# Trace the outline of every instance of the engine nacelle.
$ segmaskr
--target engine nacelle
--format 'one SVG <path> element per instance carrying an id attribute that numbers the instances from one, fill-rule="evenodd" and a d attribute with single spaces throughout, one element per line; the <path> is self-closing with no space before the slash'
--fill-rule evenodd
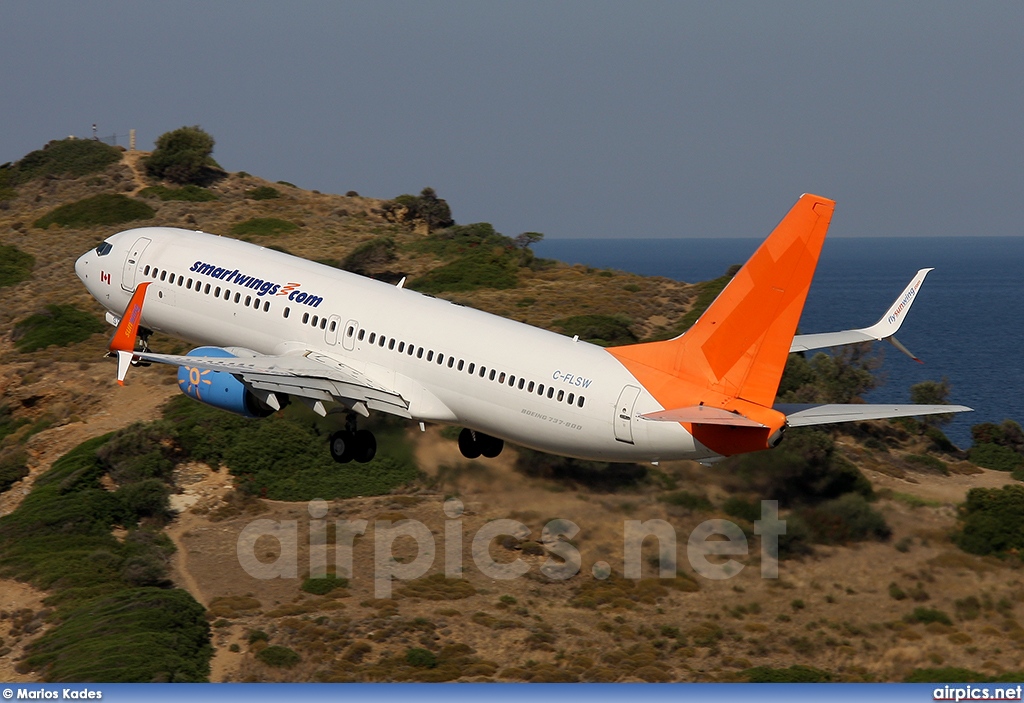
<path id="1" fill-rule="evenodd" d="M 250 418 L 265 417 L 273 413 L 274 409 L 264 403 L 230 373 L 207 370 L 186 366 L 180 366 L 178 372 L 178 386 L 189 397 L 208 405 Z M 233 357 L 237 356 L 220 347 L 205 346 L 189 351 L 187 356 L 221 357 Z"/>

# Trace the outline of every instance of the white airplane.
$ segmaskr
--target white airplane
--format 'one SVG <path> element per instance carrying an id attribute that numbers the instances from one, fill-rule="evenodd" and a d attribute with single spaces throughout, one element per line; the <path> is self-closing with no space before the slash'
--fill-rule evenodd
<path id="1" fill-rule="evenodd" d="M 179 366 L 179 386 L 189 397 L 250 418 L 270 415 L 294 397 L 326 416 L 328 405 L 346 415 L 345 428 L 331 434 L 329 449 L 337 462 L 371 460 L 377 444 L 371 432 L 356 429 L 357 416 L 378 410 L 418 421 L 464 426 L 458 445 L 467 458 L 498 456 L 505 440 L 550 453 L 602 461 L 714 460 L 776 446 L 788 427 L 971 410 L 957 405 L 775 405 L 775 398 L 788 353 L 872 340 L 893 339 L 930 269 L 922 269 L 877 324 L 863 329 L 817 335 L 794 336 L 834 207 L 833 200 L 804 194 L 692 328 L 672 340 L 606 348 L 411 291 L 391 285 L 230 238 L 167 227 L 148 227 L 119 232 L 76 260 L 77 274 L 117 328 L 109 347 L 118 362 L 117 381 L 122 384 L 130 365 L 157 362 Z M 146 340 L 153 329 L 203 345 L 184 356 L 151 353 Z"/>

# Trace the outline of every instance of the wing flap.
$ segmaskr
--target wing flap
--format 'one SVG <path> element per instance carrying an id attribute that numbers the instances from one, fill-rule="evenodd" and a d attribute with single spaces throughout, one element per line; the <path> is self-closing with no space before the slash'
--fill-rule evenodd
<path id="1" fill-rule="evenodd" d="M 773 407 L 787 416 L 787 424 L 791 427 L 809 426 L 834 423 L 929 415 L 973 411 L 969 407 L 958 405 L 920 405 L 908 404 L 904 405 L 886 404 L 778 404 Z"/>

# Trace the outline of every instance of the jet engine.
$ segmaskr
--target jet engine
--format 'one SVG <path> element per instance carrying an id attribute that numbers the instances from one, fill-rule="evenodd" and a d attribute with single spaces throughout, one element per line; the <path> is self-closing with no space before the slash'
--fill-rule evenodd
<path id="1" fill-rule="evenodd" d="M 258 398 L 242 383 L 230 373 L 203 369 L 183 365 L 178 368 L 178 384 L 183 393 L 199 402 L 249 418 L 266 417 L 272 414 L 275 410 Z M 210 357 L 235 357 L 236 355 L 220 347 L 204 346 L 188 352 L 187 356 Z"/>

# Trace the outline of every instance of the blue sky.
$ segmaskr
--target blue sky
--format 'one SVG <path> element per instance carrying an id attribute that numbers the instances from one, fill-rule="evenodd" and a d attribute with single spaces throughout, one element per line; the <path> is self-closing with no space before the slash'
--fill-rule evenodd
<path id="1" fill-rule="evenodd" d="M 102 136 L 137 129 L 140 148 L 150 148 L 157 135 L 183 125 L 199 124 L 217 138 L 215 156 L 223 166 L 323 191 L 389 197 L 430 186 L 449 201 L 458 222 L 489 221 L 508 236 L 531 230 L 555 237 L 762 237 L 805 190 L 837 199 L 832 236 L 1024 235 L 1024 4 L 1017 2 L 684 3 L 680 2 L 134 2 L 66 1 L 0 3 L 0 161 L 13 160 L 57 137 L 90 135 L 94 121 Z"/>

